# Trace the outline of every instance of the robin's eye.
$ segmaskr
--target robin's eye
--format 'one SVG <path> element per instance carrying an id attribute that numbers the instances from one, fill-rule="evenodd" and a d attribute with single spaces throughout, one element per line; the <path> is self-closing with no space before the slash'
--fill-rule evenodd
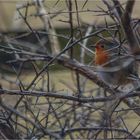
<path id="1" fill-rule="evenodd" d="M 101 45 L 102 48 L 104 48 L 104 45 Z"/>

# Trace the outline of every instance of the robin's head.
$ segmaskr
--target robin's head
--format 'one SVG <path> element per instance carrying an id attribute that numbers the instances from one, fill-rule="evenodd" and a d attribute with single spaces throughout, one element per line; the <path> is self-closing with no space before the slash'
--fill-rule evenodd
<path id="1" fill-rule="evenodd" d="M 97 43 L 95 47 L 95 49 L 97 52 L 100 51 L 104 51 L 105 49 L 104 50 L 104 45 L 100 43 Z"/>

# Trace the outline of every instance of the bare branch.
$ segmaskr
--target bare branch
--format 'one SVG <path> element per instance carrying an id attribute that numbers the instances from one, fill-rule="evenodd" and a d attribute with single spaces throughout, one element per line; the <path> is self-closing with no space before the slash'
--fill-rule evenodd
<path id="1" fill-rule="evenodd" d="M 53 35 L 48 35 L 52 51 L 53 55 L 57 55 L 60 51 L 60 46 L 58 41 L 57 36 L 54 36 L 56 33 L 51 21 L 51 20 L 45 8 L 42 0 L 35 0 L 35 2 L 36 8 L 40 16 L 39 16 L 41 19 L 43 21 L 46 32 L 48 32 L 48 34 L 55 34 L 52 36 Z"/>

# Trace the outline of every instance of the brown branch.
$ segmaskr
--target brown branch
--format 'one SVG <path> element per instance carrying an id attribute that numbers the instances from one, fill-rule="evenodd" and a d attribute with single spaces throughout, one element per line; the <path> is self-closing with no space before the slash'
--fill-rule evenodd
<path id="1" fill-rule="evenodd" d="M 8 111 L 9 111 L 15 114 L 24 120 L 28 122 L 34 126 L 38 129 L 42 131 L 41 132 L 49 135 L 55 138 L 61 138 L 57 135 L 52 133 L 48 130 L 46 129 L 45 131 L 44 128 L 40 127 L 37 123 L 23 115 L 15 109 L 11 107 L 8 106 L 1 101 L 3 100 L 0 100 L 0 105 L 5 109 Z"/>
<path id="2" fill-rule="evenodd" d="M 73 4 L 72 0 L 68 0 L 67 3 L 69 15 L 69 19 L 70 29 L 70 36 L 71 40 L 70 43 L 73 43 L 74 35 L 74 28 L 73 17 L 73 13 L 70 12 L 73 11 Z M 72 47 L 69 52 L 70 53 L 70 57 L 73 58 L 73 53 L 74 49 Z"/>
<path id="3" fill-rule="evenodd" d="M 50 14 L 49 16 L 48 13 L 44 5 L 42 0 L 37 0 L 35 1 L 36 7 L 36 8 L 39 14 L 40 14 L 39 18 L 41 19 L 44 24 L 44 26 L 47 33 L 48 31 L 48 34 L 54 34 L 52 35 L 48 35 L 49 40 L 50 42 L 51 48 L 53 55 L 57 55 L 60 51 L 60 47 L 59 42 L 57 36 L 55 36 L 56 32 L 53 26 L 52 22 L 50 18 Z"/>
<path id="4" fill-rule="evenodd" d="M 75 128 L 67 129 L 63 132 L 66 134 L 72 133 L 78 131 L 84 131 L 82 130 L 89 131 L 94 131 L 103 130 L 101 131 L 105 130 L 109 131 L 120 132 L 126 134 L 128 134 L 129 137 L 127 138 L 138 139 L 138 138 L 133 135 L 131 135 L 133 134 L 128 131 L 124 129 L 117 128 L 113 128 L 112 126 L 112 128 L 108 127 L 78 127 L 80 128 Z M 62 132 L 60 131 L 52 131 L 58 133 L 58 132 Z"/>
<path id="5" fill-rule="evenodd" d="M 123 13 L 121 9 L 121 5 L 119 1 L 117 0 L 113 0 L 115 7 L 120 17 L 121 17 Z"/>
<path id="6" fill-rule="evenodd" d="M 60 59 L 59 57 L 58 62 L 60 63 L 64 66 L 73 70 L 77 71 L 81 74 L 95 83 L 99 86 L 103 88 L 112 95 L 116 95 L 117 98 L 120 98 L 117 96 L 121 95 L 119 91 L 111 89 L 110 87 L 100 80 L 98 78 L 96 74 L 93 70 L 88 68 L 89 67 L 83 66 L 79 63 L 73 60 L 65 59 L 62 57 L 64 59 Z M 125 104 L 127 104 L 127 106 L 131 108 L 138 107 L 138 105 L 133 102 L 132 104 L 129 99 L 123 98 L 122 98 Z M 140 116 L 140 109 L 138 110 L 134 110 L 135 113 Z M 132 94 L 130 93 L 128 94 L 126 95 L 128 95 Z"/>
<path id="7" fill-rule="evenodd" d="M 112 95 L 105 97 L 78 97 L 71 95 L 66 95 L 56 92 L 51 92 L 35 91 L 26 91 L 22 90 L 24 91 L 16 90 L 0 89 L 0 95 L 4 94 L 13 95 L 24 95 L 28 96 L 43 97 L 48 97 L 64 99 L 75 101 L 83 103 L 96 102 L 105 102 L 115 100 L 116 98 L 121 99 L 123 99 L 131 97 L 139 96 L 140 94 L 139 92 L 131 92 L 128 94 L 124 94 L 118 93 L 118 95 Z"/>
<path id="8" fill-rule="evenodd" d="M 49 97 L 61 99 L 65 99 L 75 101 L 82 103 L 97 102 L 103 102 L 110 101 L 115 99 L 115 96 L 101 97 L 88 97 L 90 98 L 86 97 L 78 97 L 70 95 L 66 95 L 53 92 L 47 92 L 33 91 L 29 92 L 31 91 L 24 91 L 16 90 L 12 90 L 0 89 L 0 94 L 16 95 L 24 95 L 28 96 L 43 97 Z"/>
<path id="9" fill-rule="evenodd" d="M 118 0 L 115 0 L 114 3 L 117 11 L 121 19 L 122 28 L 125 34 L 126 38 L 128 41 L 129 45 L 131 49 L 131 53 L 135 53 L 133 54 L 137 53 L 139 49 L 138 50 L 138 45 L 136 37 L 134 32 L 132 28 L 131 17 L 135 1 L 136 0 L 129 0 L 127 1 L 124 13 L 122 13 L 122 11 L 120 7 L 117 5 L 121 5 L 120 4 Z"/>

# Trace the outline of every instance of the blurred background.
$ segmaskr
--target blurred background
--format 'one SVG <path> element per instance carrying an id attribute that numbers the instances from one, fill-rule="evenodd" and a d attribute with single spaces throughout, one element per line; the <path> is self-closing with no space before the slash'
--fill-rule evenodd
<path id="1" fill-rule="evenodd" d="M 122 45 L 127 43 L 127 39 L 124 33 L 120 22 L 112 11 L 116 9 L 115 5 L 107 4 L 112 7 L 108 7 L 104 2 L 110 0 L 82 0 L 0 0 L 0 90 L 2 95 L 0 95 L 0 132 L 4 130 L 1 124 L 10 128 L 9 134 L 17 139 L 19 138 L 36 140 L 41 139 L 89 139 L 104 138 L 105 140 L 109 138 L 126 138 L 132 135 L 137 136 L 138 140 L 140 137 L 140 103 L 138 93 L 133 97 L 121 99 L 119 96 L 120 102 L 113 111 L 111 115 L 108 115 L 111 107 L 115 104 L 113 102 L 117 96 L 113 92 L 118 93 L 117 88 L 112 91 L 112 88 L 106 88 L 106 85 L 99 79 L 94 70 L 96 66 L 94 62 L 95 50 L 95 43 L 101 39 L 107 40 L 109 36 L 112 39 L 111 44 L 108 48 L 116 48 L 120 50 L 125 54 Z M 134 7 L 132 17 L 133 29 L 139 39 L 140 0 L 136 0 Z M 121 6 L 126 7 L 126 0 L 120 0 Z M 59 53 L 59 57 L 54 57 L 58 55 Z M 1 132 L 0 137 L 1 140 Z"/>
<path id="2" fill-rule="evenodd" d="M 22 30 L 27 29 L 27 27 L 24 22 L 18 27 L 17 25 L 20 19 L 16 13 L 16 7 L 20 6 L 21 4 L 31 2 L 31 0 L 0 0 L 0 31 L 4 31 L 5 32 L 16 29 Z M 110 17 L 104 15 L 102 16 L 100 15 L 99 17 L 100 11 L 99 13 L 100 8 L 106 9 L 106 7 L 101 0 L 88 0 L 85 4 L 85 1 L 81 0 L 77 0 L 78 6 L 78 13 L 81 21 L 82 21 L 86 24 L 92 24 L 95 22 L 99 24 L 103 24 L 105 17 L 111 22 L 111 18 L 108 18 Z M 49 15 L 53 17 L 52 19 L 53 25 L 57 28 L 64 28 L 69 27 L 68 20 L 68 8 L 66 4 L 65 0 L 45 0 L 45 6 L 49 14 Z M 27 18 L 28 21 L 32 27 L 33 28 L 38 29 L 43 28 L 43 24 L 38 17 L 35 17 L 35 11 L 36 11 L 34 6 L 30 6 L 28 9 L 28 13 Z M 138 0 L 136 0 L 135 7 L 134 5 L 133 17 L 138 18 L 140 17 L 140 1 Z M 78 24 L 76 18 L 76 8 L 74 4 L 73 6 L 73 12 L 74 22 L 75 26 Z M 124 0 L 120 1 L 124 6 L 127 0 Z M 23 14 L 27 8 L 23 9 L 22 10 Z M 16 22 L 17 24 L 14 23 Z"/>

